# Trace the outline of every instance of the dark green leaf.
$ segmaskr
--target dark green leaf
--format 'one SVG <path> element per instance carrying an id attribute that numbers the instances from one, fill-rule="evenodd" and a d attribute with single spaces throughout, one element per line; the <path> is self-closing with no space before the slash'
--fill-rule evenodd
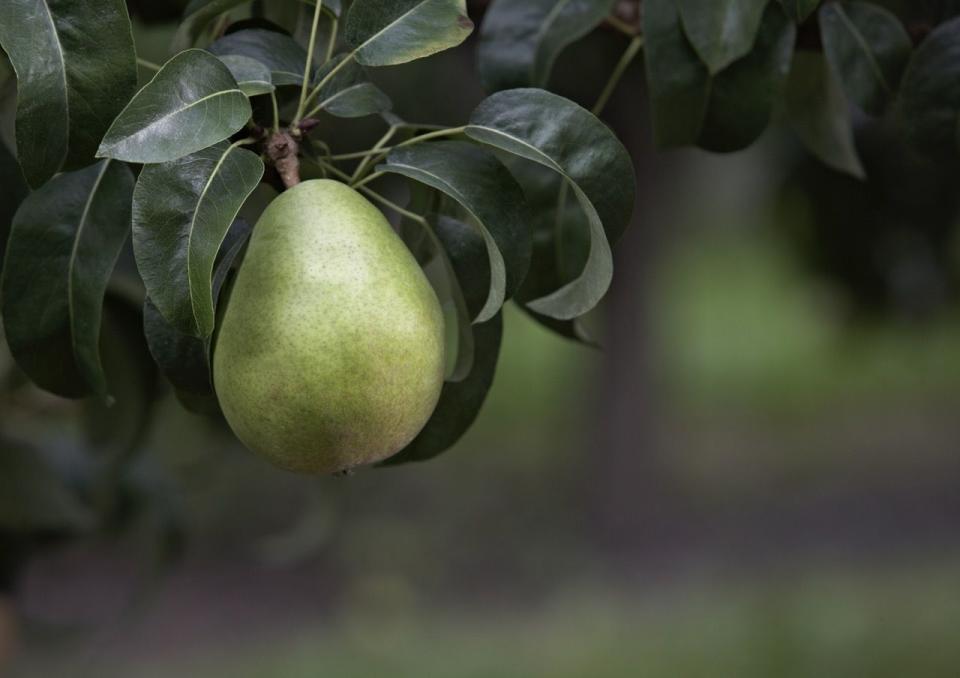
<path id="1" fill-rule="evenodd" d="M 471 116 L 466 134 L 475 140 L 548 167 L 565 177 L 588 218 L 591 236 L 589 257 L 580 277 L 551 294 L 528 304 L 534 311 L 559 319 L 573 319 L 592 309 L 606 293 L 612 278 L 613 267 L 610 243 L 617 240 L 631 218 L 635 195 L 635 179 L 630 156 L 610 129 L 589 112 L 567 99 L 538 89 L 517 89 L 494 94 L 481 103 Z"/>
<path id="2" fill-rule="evenodd" d="M 710 91 L 709 72 L 692 47 L 683 31 L 679 13 L 673 0 L 646 0 L 644 6 L 645 61 L 655 143 L 662 149 L 694 144 L 699 138 L 706 114 Z"/>
<path id="3" fill-rule="evenodd" d="M 916 50 L 904 75 L 898 110 L 901 123 L 911 144 L 924 151 L 936 154 L 956 154 L 958 141 L 958 124 L 960 120 L 960 17 L 937 27 Z"/>
<path id="4" fill-rule="evenodd" d="M 259 156 L 238 146 L 222 142 L 212 147 L 172 162 L 145 167 L 138 178 L 133 201 L 133 242 L 138 266 L 150 298 L 167 320 L 181 332 L 205 338 L 212 334 L 214 327 L 214 307 L 212 285 L 214 262 L 228 231 L 243 203 L 261 181 L 265 167 Z"/>
<path id="5" fill-rule="evenodd" d="M 271 81 L 274 86 L 297 85 L 302 83 L 306 62 L 306 50 L 288 35 L 274 31 L 258 28 L 242 30 L 228 34 L 214 42 L 208 49 L 210 53 L 221 57 L 235 55 L 251 58 L 265 65 L 271 71 Z"/>
<path id="6" fill-rule="evenodd" d="M 131 28 L 123 0 L 100 0 L 96 2 L 65 2 L 53 0 L 4 0 L 0 5 L 0 44 L 9 56 L 18 77 L 17 143 L 19 159 L 26 179 L 35 189 L 59 171 L 79 169 L 92 163 L 101 137 L 137 88 L 137 71 Z"/>
<path id="7" fill-rule="evenodd" d="M 0 438 L 0 532 L 19 534 L 39 532 L 66 532 L 81 531 L 92 524 L 93 516 L 53 466 L 48 463 L 40 451 L 19 443 Z"/>
<path id="8" fill-rule="evenodd" d="M 272 74 L 268 67 L 255 59 L 239 55 L 226 55 L 219 58 L 230 71 L 237 83 L 241 91 L 249 97 L 270 93 L 274 91 L 275 87 L 272 82 Z"/>
<path id="9" fill-rule="evenodd" d="M 746 55 L 753 47 L 764 11 L 769 0 L 670 0 L 676 2 L 686 34 L 695 51 L 713 74 L 718 73 L 735 61 Z"/>
<path id="10" fill-rule="evenodd" d="M 211 377 L 210 353 L 211 341 L 180 332 L 166 321 L 149 297 L 144 304 L 144 330 L 150 352 L 161 371 L 174 387 L 180 399 L 189 409 L 207 414 L 216 411 L 216 402 Z M 213 294 L 215 299 L 219 299 L 231 268 L 245 245 L 251 230 L 249 224 L 238 219 L 232 227 L 217 259 L 213 283 Z"/>
<path id="11" fill-rule="evenodd" d="M 556 59 L 564 48 L 588 34 L 610 14 L 617 0 L 496 0 L 487 11 L 481 30 L 478 58 L 481 77 L 484 85 L 490 92 L 519 87 L 534 86 L 545 87 Z"/>
<path id="12" fill-rule="evenodd" d="M 899 86 L 902 75 L 912 50 L 912 42 L 900 20 L 888 10 L 866 2 L 829 3 L 820 10 L 819 19 L 824 52 L 849 99 L 868 113 L 875 115 L 881 114 Z"/>
<path id="13" fill-rule="evenodd" d="M 184 11 L 184 20 L 180 25 L 173 39 L 172 49 L 176 52 L 193 47 L 205 28 L 219 16 L 243 4 L 249 0 L 191 0 Z"/>
<path id="14" fill-rule="evenodd" d="M 855 147 L 849 106 L 828 64 L 822 55 L 810 52 L 798 52 L 795 56 L 785 95 L 786 116 L 790 124 L 809 151 L 829 166 L 859 178 L 865 177 L 864 169 Z"/>
<path id="15" fill-rule="evenodd" d="M 3 188 L 0 192 L 0 262 L 2 260 L 14 215 L 22 202 L 28 194 L 28 190 L 16 160 L 1 141 L 0 143 L 0 184 Z"/>
<path id="16" fill-rule="evenodd" d="M 113 123 L 105 136 L 98 152 L 98 156 L 138 163 L 159 163 L 172 161 L 222 141 L 244 127 L 251 115 L 249 100 L 240 89 L 227 67 L 218 59 L 201 50 L 190 49 L 171 58 L 147 85 L 141 89 Z"/>
<path id="17" fill-rule="evenodd" d="M 387 461 L 384 465 L 395 465 L 434 458 L 454 445 L 474 423 L 487 396 L 495 375 L 502 337 L 502 314 L 498 314 L 488 322 L 474 326 L 476 352 L 473 368 L 465 380 L 455 383 L 449 382 L 444 385 L 439 402 L 431 418 L 418 436 L 406 449 Z"/>
<path id="18" fill-rule="evenodd" d="M 820 0 L 779 0 L 789 17 L 799 23 L 806 21 L 814 12 L 820 4 Z"/>
<path id="19" fill-rule="evenodd" d="M 719 152 L 729 152 L 743 149 L 755 141 L 768 126 L 775 103 L 781 96 L 790 68 L 796 34 L 796 25 L 786 17 L 778 4 L 769 5 L 764 15 L 756 41 L 750 53 L 712 78 L 708 108 L 697 144 L 708 150 Z"/>
<path id="20" fill-rule="evenodd" d="M 340 68 L 323 86 L 318 94 L 316 108 L 338 117 L 349 118 L 383 113 L 388 111 L 393 107 L 389 97 L 373 84 L 367 80 L 362 68 L 357 64 L 352 62 L 340 67 L 347 55 L 339 55 L 322 67 L 315 76 L 316 81 L 321 81 L 335 68 Z"/>
<path id="21" fill-rule="evenodd" d="M 129 233 L 132 195 L 134 182 L 131 172 L 119 162 L 103 161 L 86 169 L 59 175 L 28 197 L 16 214 L 6 254 L 2 280 L 2 311 L 8 344 L 13 355 L 24 372 L 41 387 L 66 397 L 78 397 L 92 391 L 101 395 L 108 393 L 99 353 L 101 317 L 104 294 L 118 255 Z"/>
<path id="22" fill-rule="evenodd" d="M 514 293 L 525 276 L 530 256 L 530 235 L 526 227 L 523 192 L 510 174 L 492 153 L 466 142 L 445 141 L 410 146 L 394 150 L 377 170 L 400 174 L 430 186 L 453 199 L 467 211 L 484 238 L 490 270 L 490 285 L 484 306 L 477 316 L 477 322 L 485 322 L 498 312 L 506 299 Z"/>
<path id="23" fill-rule="evenodd" d="M 347 15 L 344 35 L 353 52 L 358 63 L 368 66 L 386 66 L 399 64 L 422 58 L 459 45 L 470 35 L 474 27 L 467 14 L 465 0 L 354 0 Z"/>

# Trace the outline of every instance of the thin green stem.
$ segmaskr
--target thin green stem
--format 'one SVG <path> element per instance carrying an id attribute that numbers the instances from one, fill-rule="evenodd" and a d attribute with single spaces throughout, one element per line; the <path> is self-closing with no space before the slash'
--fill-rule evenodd
<path id="1" fill-rule="evenodd" d="M 626 35 L 632 37 L 638 35 L 638 28 L 621 19 L 614 14 L 612 14 L 606 18 L 607 23 L 613 28 Z"/>
<path id="2" fill-rule="evenodd" d="M 161 70 L 161 66 L 153 62 L 137 57 L 137 64 L 141 66 L 150 70 L 157 71 Z"/>
<path id="3" fill-rule="evenodd" d="M 384 147 L 392 138 L 398 130 L 398 125 L 391 125 L 390 127 L 373 148 L 372 151 L 381 151 Z M 359 163 L 352 176 L 352 180 L 355 181 L 362 176 L 370 163 L 371 156 L 367 156 L 362 159 L 361 163 Z"/>
<path id="4" fill-rule="evenodd" d="M 331 163 L 321 158 L 317 158 L 316 160 L 320 166 L 347 183 L 351 182 L 351 177 L 349 175 L 338 168 Z"/>
<path id="5" fill-rule="evenodd" d="M 347 54 L 345 58 L 326 74 L 310 93 L 306 98 L 303 108 L 307 108 L 319 94 L 322 88 L 343 68 L 355 59 L 356 51 L 353 51 Z"/>
<path id="6" fill-rule="evenodd" d="M 399 144 L 389 147 L 375 148 L 364 151 L 335 155 L 331 156 L 331 160 L 345 160 L 365 158 L 370 156 L 383 155 L 397 149 L 417 144 L 427 140 L 461 134 L 465 131 L 466 126 L 453 128 L 445 128 L 415 137 Z"/>
<path id="7" fill-rule="evenodd" d="M 322 12 L 323 4 L 323 0 L 316 0 L 315 10 L 312 22 L 304 71 L 300 97 L 297 110 L 292 125 L 298 124 L 302 117 L 307 104 L 306 101 L 309 90 L 311 77 L 310 78 L 313 57 L 316 43 L 316 39 L 320 16 Z"/>
<path id="8" fill-rule="evenodd" d="M 645 39 L 641 36 L 635 36 L 630 43 L 617 64 L 592 110 L 594 115 L 600 115 L 606 106 L 620 81 L 627 68 L 643 47 Z"/>
<path id="9" fill-rule="evenodd" d="M 386 207 L 402 216 L 412 220 L 420 224 L 429 230 L 429 225 L 424 217 L 403 208 L 382 196 L 378 193 L 366 187 L 360 187 L 359 190 L 373 199 L 379 202 Z"/>
<path id="10" fill-rule="evenodd" d="M 278 102 L 275 91 L 271 91 L 270 93 L 272 105 L 273 117 L 273 129 L 274 133 L 279 133 L 280 129 L 280 125 L 279 112 Z"/>
<path id="11" fill-rule="evenodd" d="M 370 174 L 360 181 L 352 184 L 353 189 L 359 189 L 384 175 L 384 172 L 378 171 Z"/>
<path id="12" fill-rule="evenodd" d="M 329 62 L 332 58 L 338 36 L 339 22 L 338 18 L 334 16 L 331 20 L 331 29 L 328 43 L 325 55 L 325 62 Z"/>

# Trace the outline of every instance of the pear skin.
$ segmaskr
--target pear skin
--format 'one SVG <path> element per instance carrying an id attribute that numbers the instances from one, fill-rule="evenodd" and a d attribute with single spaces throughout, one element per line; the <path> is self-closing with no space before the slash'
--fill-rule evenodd
<path id="1" fill-rule="evenodd" d="M 425 425 L 439 400 L 444 374 L 444 326 L 439 301 L 419 265 L 379 210 L 358 192 L 339 182 L 313 179 L 297 185 L 274 200 L 258 221 L 226 304 L 212 354 L 214 384 L 225 418 L 242 443 L 284 469 L 305 473 L 331 474 L 379 462 L 404 449 Z"/>

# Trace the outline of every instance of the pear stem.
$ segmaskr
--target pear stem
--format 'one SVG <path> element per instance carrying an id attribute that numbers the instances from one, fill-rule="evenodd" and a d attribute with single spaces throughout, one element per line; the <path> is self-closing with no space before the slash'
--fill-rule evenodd
<path id="1" fill-rule="evenodd" d="M 284 130 L 273 134 L 268 138 L 264 148 L 265 153 L 277 170 L 284 185 L 288 189 L 301 183 L 299 154 L 299 143 L 290 133 Z"/>

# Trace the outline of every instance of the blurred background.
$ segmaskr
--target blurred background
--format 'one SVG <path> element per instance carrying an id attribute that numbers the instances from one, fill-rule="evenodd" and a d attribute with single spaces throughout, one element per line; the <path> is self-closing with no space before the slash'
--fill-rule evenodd
<path id="1" fill-rule="evenodd" d="M 911 165 L 884 124 L 861 121 L 856 138 L 871 178 L 865 185 L 819 166 L 777 125 L 747 152 L 721 157 L 698 151 L 657 152 L 652 149 L 639 62 L 632 67 L 604 115 L 635 157 L 640 195 L 633 226 L 616 248 L 618 275 L 608 300 L 589 322 L 603 349 L 585 348 L 549 333 L 515 308 L 508 310 L 503 351 L 494 388 L 477 424 L 454 449 L 432 462 L 321 480 L 278 471 L 237 444 L 221 421 L 189 414 L 143 365 L 142 353 L 110 349 L 110 341 L 137 334 L 136 288 L 120 276 L 108 307 L 105 350 L 121 393 L 156 392 L 156 398 L 120 397 L 112 408 L 55 399 L 25 385 L 0 344 L 0 433 L 0 675 L 111 677 L 502 676 L 799 677 L 804 676 L 957 677 L 960 610 L 960 331 L 957 167 Z M 473 40 L 448 54 L 373 74 L 405 119 L 459 125 L 484 96 L 475 76 Z M 563 55 L 550 88 L 589 107 L 625 46 L 624 37 L 602 29 Z M 132 2 L 140 56 L 162 63 L 179 9 L 175 3 Z M 369 119 L 351 123 L 326 140 L 339 152 L 365 148 L 384 128 Z M 9 500 L 28 487 L 41 510 Z M 104 469 L 121 492 L 97 493 Z M 81 505 L 71 488 L 86 487 Z"/>

